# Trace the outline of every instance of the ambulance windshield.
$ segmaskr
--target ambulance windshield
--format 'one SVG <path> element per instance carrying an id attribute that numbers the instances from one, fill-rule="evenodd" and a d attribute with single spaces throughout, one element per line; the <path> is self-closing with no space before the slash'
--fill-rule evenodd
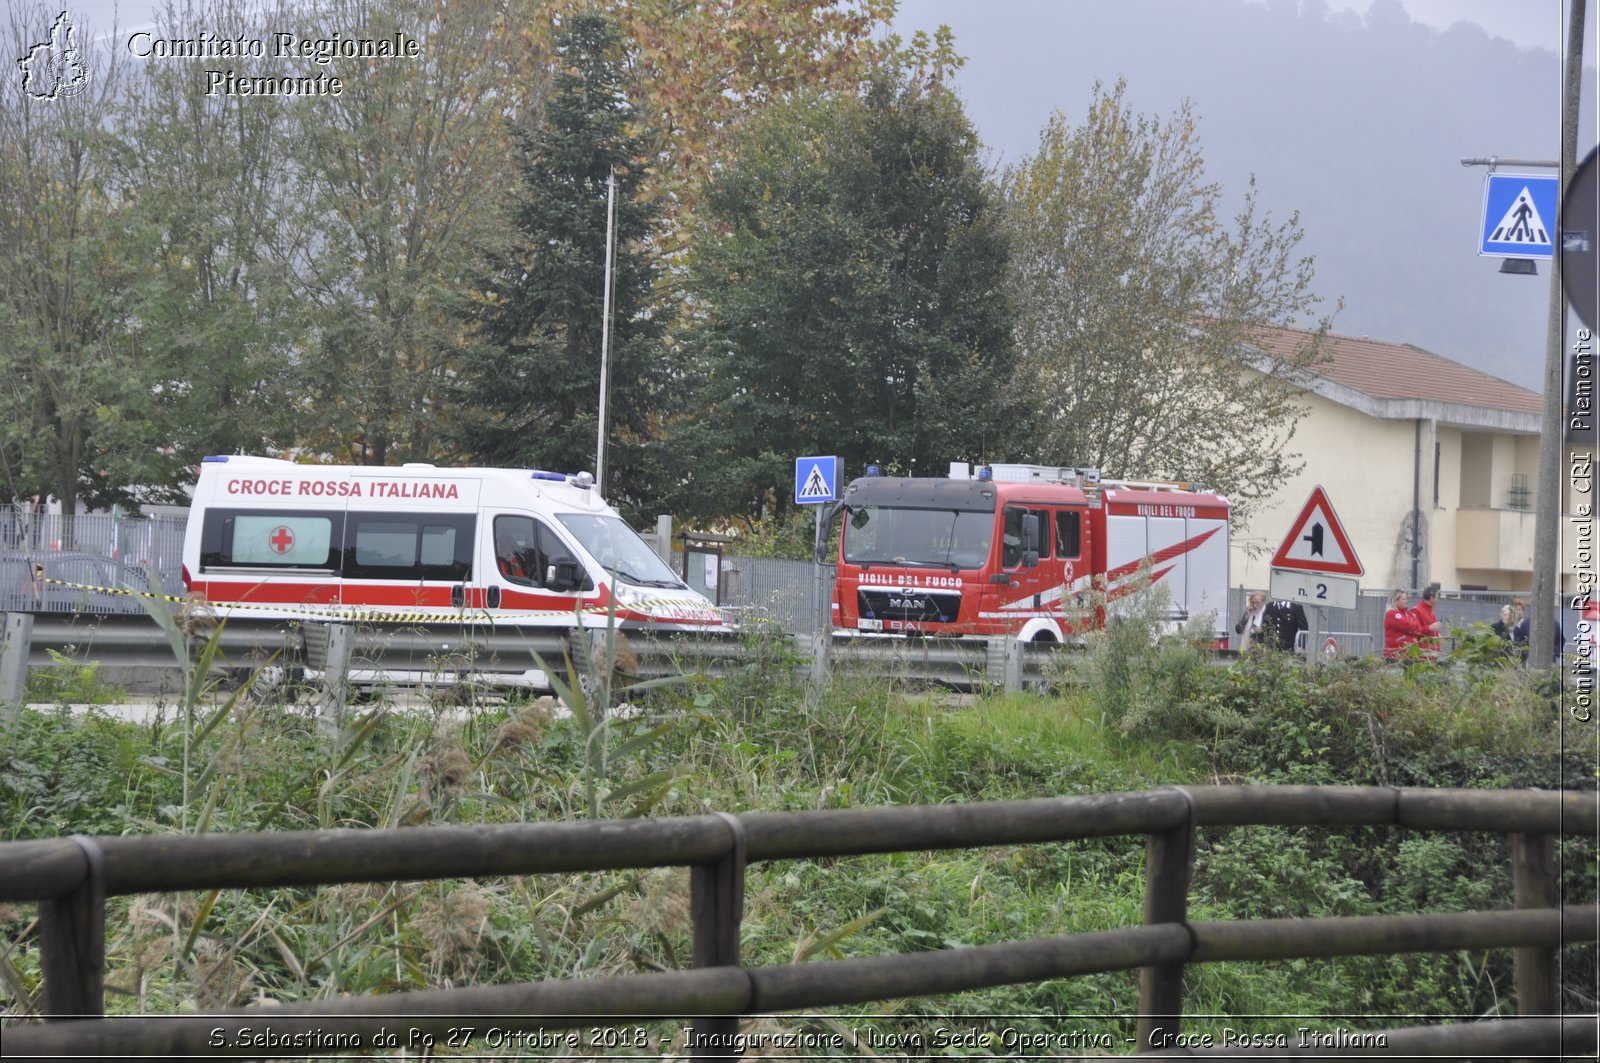
<path id="1" fill-rule="evenodd" d="M 947 567 L 953 570 L 982 568 L 989 556 L 995 518 L 993 512 L 901 508 L 869 505 L 850 507 L 843 535 L 843 554 L 845 562 L 860 565 L 911 565 Z"/>
<path id="2" fill-rule="evenodd" d="M 557 515 L 559 520 L 606 572 L 615 571 L 618 579 L 634 585 L 677 589 L 685 586 L 660 557 L 622 520 L 616 516 L 569 513 Z"/>

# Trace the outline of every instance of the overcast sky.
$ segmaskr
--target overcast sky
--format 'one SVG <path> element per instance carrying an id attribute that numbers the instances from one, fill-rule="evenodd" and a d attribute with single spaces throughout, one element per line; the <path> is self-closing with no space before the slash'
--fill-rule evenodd
<path id="1" fill-rule="evenodd" d="M 1165 5 L 1157 0 L 900 0 L 894 31 L 907 40 L 917 30 L 933 31 L 941 24 L 952 27 L 957 51 L 968 60 L 955 79 L 981 135 L 1004 163 L 1032 153 L 1045 120 L 1055 109 L 1075 118 L 1087 108 L 1088 88 L 1095 78 L 1110 83 L 1118 72 L 1136 71 L 1154 77 L 1157 87 L 1147 94 L 1179 100 L 1193 92 L 1177 79 L 1141 69 L 1140 55 L 1172 45 L 1174 27 L 1158 14 Z M 1463 22 L 1525 50 L 1559 52 L 1566 28 L 1563 0 L 1379 0 L 1398 4 L 1412 21 L 1439 31 Z M 1199 12 L 1217 12 L 1242 5 L 1259 8 L 1316 6 L 1291 0 L 1179 0 Z M 1230 73 L 1242 82 L 1252 78 L 1248 46 L 1209 40 L 1203 35 L 1182 44 L 1201 54 L 1222 47 L 1247 61 Z M 1367 17 L 1375 0 L 1322 0 L 1333 22 L 1360 23 Z M 1115 39 L 1094 38 L 1086 42 L 1070 28 L 1086 22 L 1119 29 Z M 1016 89 L 1026 76 L 1046 72 L 1050 89 L 1019 94 Z M 1273 85 L 1272 92 L 1303 92 L 1303 86 Z M 1593 21 L 1586 36 L 1594 40 Z"/>
<path id="2" fill-rule="evenodd" d="M 1199 116 L 1208 176 L 1236 196 L 1254 175 L 1260 203 L 1281 219 L 1298 210 L 1326 312 L 1344 298 L 1333 325 L 1337 332 L 1415 345 L 1535 390 L 1542 387 L 1549 270 L 1543 263 L 1536 278 L 1501 275 L 1499 258 L 1478 257 L 1486 170 L 1461 166 L 1462 157 L 1554 159 L 1559 152 L 1560 48 L 1566 29 L 1562 0 L 1120 0 L 1114 3 L 1079 0 L 903 0 L 895 28 L 902 37 L 947 23 L 967 63 L 956 76 L 957 88 L 997 167 L 1020 161 L 1035 150 L 1040 129 L 1055 110 L 1076 123 L 1087 111 L 1094 84 L 1126 78 L 1128 98 L 1138 110 L 1165 117 L 1188 99 Z M 1592 70 L 1586 85 L 1579 158 L 1595 144 Z M 1586 53 L 1593 62 L 1596 14 L 1591 3 Z"/>

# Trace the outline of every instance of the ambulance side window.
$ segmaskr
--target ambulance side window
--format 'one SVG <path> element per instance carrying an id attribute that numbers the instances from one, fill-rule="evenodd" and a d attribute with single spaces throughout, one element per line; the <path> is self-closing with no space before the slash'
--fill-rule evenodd
<path id="1" fill-rule="evenodd" d="M 1056 557 L 1063 559 L 1076 558 L 1081 554 L 1081 516 L 1080 512 L 1063 510 L 1056 513 Z"/>
<path id="2" fill-rule="evenodd" d="M 509 582 L 524 586 L 541 586 L 544 569 L 540 562 L 537 526 L 531 517 L 502 515 L 495 518 L 494 527 L 496 566 L 500 575 Z"/>
<path id="3" fill-rule="evenodd" d="M 338 541 L 342 532 L 342 514 L 286 510 L 267 513 L 213 508 L 205 514 L 202 534 L 201 559 L 202 570 L 234 568 L 283 568 L 335 570 L 338 565 Z"/>
<path id="4" fill-rule="evenodd" d="M 463 582 L 471 578 L 471 550 L 476 519 L 473 515 L 433 514 L 350 513 L 347 520 L 344 576 L 349 579 L 424 580 Z"/>
<path id="5" fill-rule="evenodd" d="M 550 528 L 534 518 L 515 515 L 499 515 L 494 520 L 496 566 L 501 576 L 511 583 L 523 586 L 545 587 L 550 573 L 556 564 L 575 561 L 570 551 Z"/>

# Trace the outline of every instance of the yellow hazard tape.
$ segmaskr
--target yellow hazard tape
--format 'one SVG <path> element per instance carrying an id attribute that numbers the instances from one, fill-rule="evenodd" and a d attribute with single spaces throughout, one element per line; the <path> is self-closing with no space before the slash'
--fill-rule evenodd
<path id="1" fill-rule="evenodd" d="M 126 588 L 114 588 L 80 584 L 49 578 L 39 578 L 34 581 L 40 584 L 57 586 L 69 589 L 129 597 L 137 597 L 155 600 L 162 600 L 169 603 L 186 605 L 195 604 L 194 600 L 145 591 L 139 591 Z"/>
<path id="2" fill-rule="evenodd" d="M 575 610 L 533 610 L 491 613 L 485 610 L 446 612 L 436 611 L 393 611 L 372 607 L 358 607 L 301 605 L 297 606 L 242 602 L 212 602 L 204 599 L 181 597 L 146 591 L 81 584 L 48 578 L 36 581 L 72 590 L 163 601 L 172 604 L 227 613 L 232 611 L 277 613 L 295 617 L 334 621 L 411 623 L 444 620 L 501 622 L 527 619 L 570 618 L 576 613 L 592 616 L 606 616 L 610 607 L 590 606 Z M 664 606 L 683 607 L 705 612 L 705 606 L 690 599 L 655 599 L 643 605 L 626 607 L 631 611 L 653 613 Z"/>

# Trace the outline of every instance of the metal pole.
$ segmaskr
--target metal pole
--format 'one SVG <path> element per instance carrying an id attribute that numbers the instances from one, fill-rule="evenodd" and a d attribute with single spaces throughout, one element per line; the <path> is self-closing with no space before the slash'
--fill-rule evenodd
<path id="1" fill-rule="evenodd" d="M 1561 168 L 1558 161 L 1542 160 L 1503 159 L 1496 156 L 1491 156 L 1486 158 L 1467 157 L 1460 160 L 1463 167 L 1478 166 L 1487 166 L 1492 170 L 1500 166 L 1555 169 Z"/>
<path id="2" fill-rule="evenodd" d="M 1320 606 L 1313 605 L 1305 608 L 1308 620 L 1306 656 L 1306 664 L 1311 665 L 1319 663 L 1321 651 L 1322 627 L 1322 610 Z"/>
<path id="3" fill-rule="evenodd" d="M 3 617 L 4 625 L 0 643 L 0 705 L 8 705 L 20 708 L 24 702 L 33 624 L 33 615 L 25 613 L 5 613 Z"/>
<path id="4" fill-rule="evenodd" d="M 602 331 L 598 409 L 597 446 L 595 477 L 601 496 L 605 497 L 604 469 L 608 384 L 608 370 L 612 297 L 612 271 L 614 254 L 615 174 L 613 168 L 608 175 L 608 202 L 603 292 Z"/>
<path id="5" fill-rule="evenodd" d="M 826 545 L 824 507 L 817 505 L 813 507 L 815 514 L 814 551 L 814 576 L 812 592 L 812 608 L 811 665 L 808 699 L 820 698 L 821 688 L 827 681 L 830 667 L 829 656 L 831 645 L 831 602 L 825 592 L 825 575 L 823 552 Z"/>
<path id="6" fill-rule="evenodd" d="M 1533 668 L 1548 668 L 1555 654 L 1554 611 L 1559 588 L 1557 571 L 1560 525 L 1562 516 L 1561 465 L 1563 437 L 1562 414 L 1566 305 L 1561 278 L 1561 253 L 1552 253 L 1542 418 L 1541 423 L 1533 569 L 1533 613 L 1530 619 L 1529 660 Z M 1585 0 L 1571 0 L 1563 91 L 1560 154 L 1561 189 L 1570 188 L 1576 166 L 1576 146 L 1584 34 Z M 1558 203 L 1555 241 L 1559 248 L 1562 222 Z"/>
<path id="7" fill-rule="evenodd" d="M 1422 452 L 1422 418 L 1415 418 L 1414 429 L 1414 462 L 1411 555 L 1411 586 L 1413 590 L 1421 588 L 1420 562 L 1423 548 L 1420 503 L 1420 487 Z"/>
<path id="8" fill-rule="evenodd" d="M 815 522 L 814 539 L 814 576 L 812 594 L 813 632 L 818 633 L 828 631 L 831 627 L 831 617 L 826 617 L 824 612 L 828 603 L 824 603 L 824 582 L 822 552 L 824 547 L 822 506 L 813 506 Z"/>

